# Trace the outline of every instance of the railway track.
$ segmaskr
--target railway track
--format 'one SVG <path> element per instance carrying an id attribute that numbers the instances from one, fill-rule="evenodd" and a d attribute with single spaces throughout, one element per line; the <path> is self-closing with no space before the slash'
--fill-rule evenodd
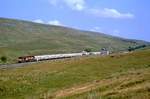
<path id="1" fill-rule="evenodd" d="M 31 62 L 15 63 L 13 64 L 4 64 L 0 65 L 0 69 L 13 69 L 14 68 L 27 66 L 31 64 L 40 63 L 40 62 L 51 61 L 61 60 L 69 58 L 70 59 L 74 57 L 63 57 L 65 58 L 60 58 L 52 59 L 42 60 Z"/>
<path id="2" fill-rule="evenodd" d="M 0 69 L 11 69 L 19 67 L 24 67 L 32 64 L 41 63 L 47 61 L 54 61 L 59 60 L 68 59 L 68 58 L 63 58 L 59 59 L 54 59 L 50 60 L 36 61 L 32 62 L 18 63 L 8 64 L 4 64 L 0 65 Z M 70 57 L 69 60 L 70 59 L 71 59 Z"/>
<path id="3" fill-rule="evenodd" d="M 8 64 L 0 65 L 0 69 L 10 69 L 14 68 L 27 66 L 31 64 L 38 63 L 36 62 L 28 62 L 26 63 L 20 63 Z"/>

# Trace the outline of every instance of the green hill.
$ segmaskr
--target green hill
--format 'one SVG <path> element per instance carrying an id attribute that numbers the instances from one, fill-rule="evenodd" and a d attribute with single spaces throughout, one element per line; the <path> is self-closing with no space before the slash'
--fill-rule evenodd
<path id="1" fill-rule="evenodd" d="M 107 48 L 112 51 L 126 50 L 129 46 L 135 46 L 145 44 L 150 44 L 148 43 L 143 41 L 126 39 L 115 37 L 101 33 L 91 32 L 87 31 L 83 31 L 75 29 L 65 27 L 48 25 L 35 23 L 26 21 L 12 19 L 0 18 L 0 56 L 7 56 L 10 63 L 11 60 L 13 62 L 18 56 L 27 55 L 49 54 L 54 53 L 63 53 L 76 52 L 80 52 L 85 49 L 87 48 L 91 48 L 95 51 L 100 51 L 98 50 L 104 47 Z"/>
<path id="2" fill-rule="evenodd" d="M 117 54 L 104 57 L 96 56 L 84 57 L 78 58 L 68 59 L 53 61 L 48 61 L 25 66 L 26 67 L 0 69 L 0 98 L 3 99 L 62 99 L 60 98 L 67 99 L 124 99 L 150 99 L 150 50 L 142 50 L 144 51 L 139 51 L 126 54 Z"/>

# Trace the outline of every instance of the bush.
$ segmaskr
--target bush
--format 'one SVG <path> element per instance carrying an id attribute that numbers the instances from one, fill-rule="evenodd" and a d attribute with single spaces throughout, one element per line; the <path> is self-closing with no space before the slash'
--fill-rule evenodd
<path id="1" fill-rule="evenodd" d="M 7 61 L 7 57 L 5 56 L 3 56 L 0 58 L 3 63 L 6 63 Z"/>
<path id="2" fill-rule="evenodd" d="M 92 49 L 90 48 L 86 48 L 84 51 L 88 52 L 92 52 Z"/>
<path id="3" fill-rule="evenodd" d="M 146 45 L 142 45 L 134 47 L 130 47 L 129 46 L 128 51 L 132 51 L 146 47 Z"/>

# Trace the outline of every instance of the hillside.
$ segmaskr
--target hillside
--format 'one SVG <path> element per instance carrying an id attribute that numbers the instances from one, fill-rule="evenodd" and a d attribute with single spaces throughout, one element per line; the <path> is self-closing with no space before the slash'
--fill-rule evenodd
<path id="1" fill-rule="evenodd" d="M 0 18 L 0 56 L 7 56 L 9 59 L 9 61 L 14 61 L 18 56 L 27 55 L 49 54 L 54 53 L 63 53 L 76 52 L 80 52 L 85 49 L 87 48 L 91 48 L 95 51 L 100 51 L 98 50 L 104 47 L 107 48 L 112 51 L 126 50 L 129 46 L 134 46 L 144 44 L 148 44 L 147 42 L 135 40 L 125 39 L 111 36 L 100 33 L 85 31 L 78 30 L 70 28 L 57 26 L 48 25 L 35 23 L 26 21 L 10 19 L 2 18 Z"/>
<path id="2" fill-rule="evenodd" d="M 150 99 L 150 61 L 150 50 L 142 50 L 144 51 L 139 51 L 131 53 L 125 54 L 117 54 L 109 56 L 104 57 L 96 56 L 77 58 L 52 61 L 43 62 L 30 65 L 24 67 L 4 69 L 0 69 L 0 98 L 3 99 L 62 99 L 60 98 L 67 99 L 99 99 L 100 97 L 104 99 Z"/>

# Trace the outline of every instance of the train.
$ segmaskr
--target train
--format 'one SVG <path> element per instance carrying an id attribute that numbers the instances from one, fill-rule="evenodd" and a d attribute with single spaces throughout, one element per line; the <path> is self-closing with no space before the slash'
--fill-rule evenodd
<path id="1" fill-rule="evenodd" d="M 104 53 L 105 52 L 88 52 L 84 51 L 80 53 L 75 53 L 63 54 L 59 54 L 45 55 L 30 56 L 26 56 L 18 57 L 18 63 L 33 62 L 40 61 L 49 60 L 60 59 L 67 58 L 78 57 L 90 55 L 103 55 Z M 107 55 L 108 53 L 109 52 L 106 53 Z"/>

